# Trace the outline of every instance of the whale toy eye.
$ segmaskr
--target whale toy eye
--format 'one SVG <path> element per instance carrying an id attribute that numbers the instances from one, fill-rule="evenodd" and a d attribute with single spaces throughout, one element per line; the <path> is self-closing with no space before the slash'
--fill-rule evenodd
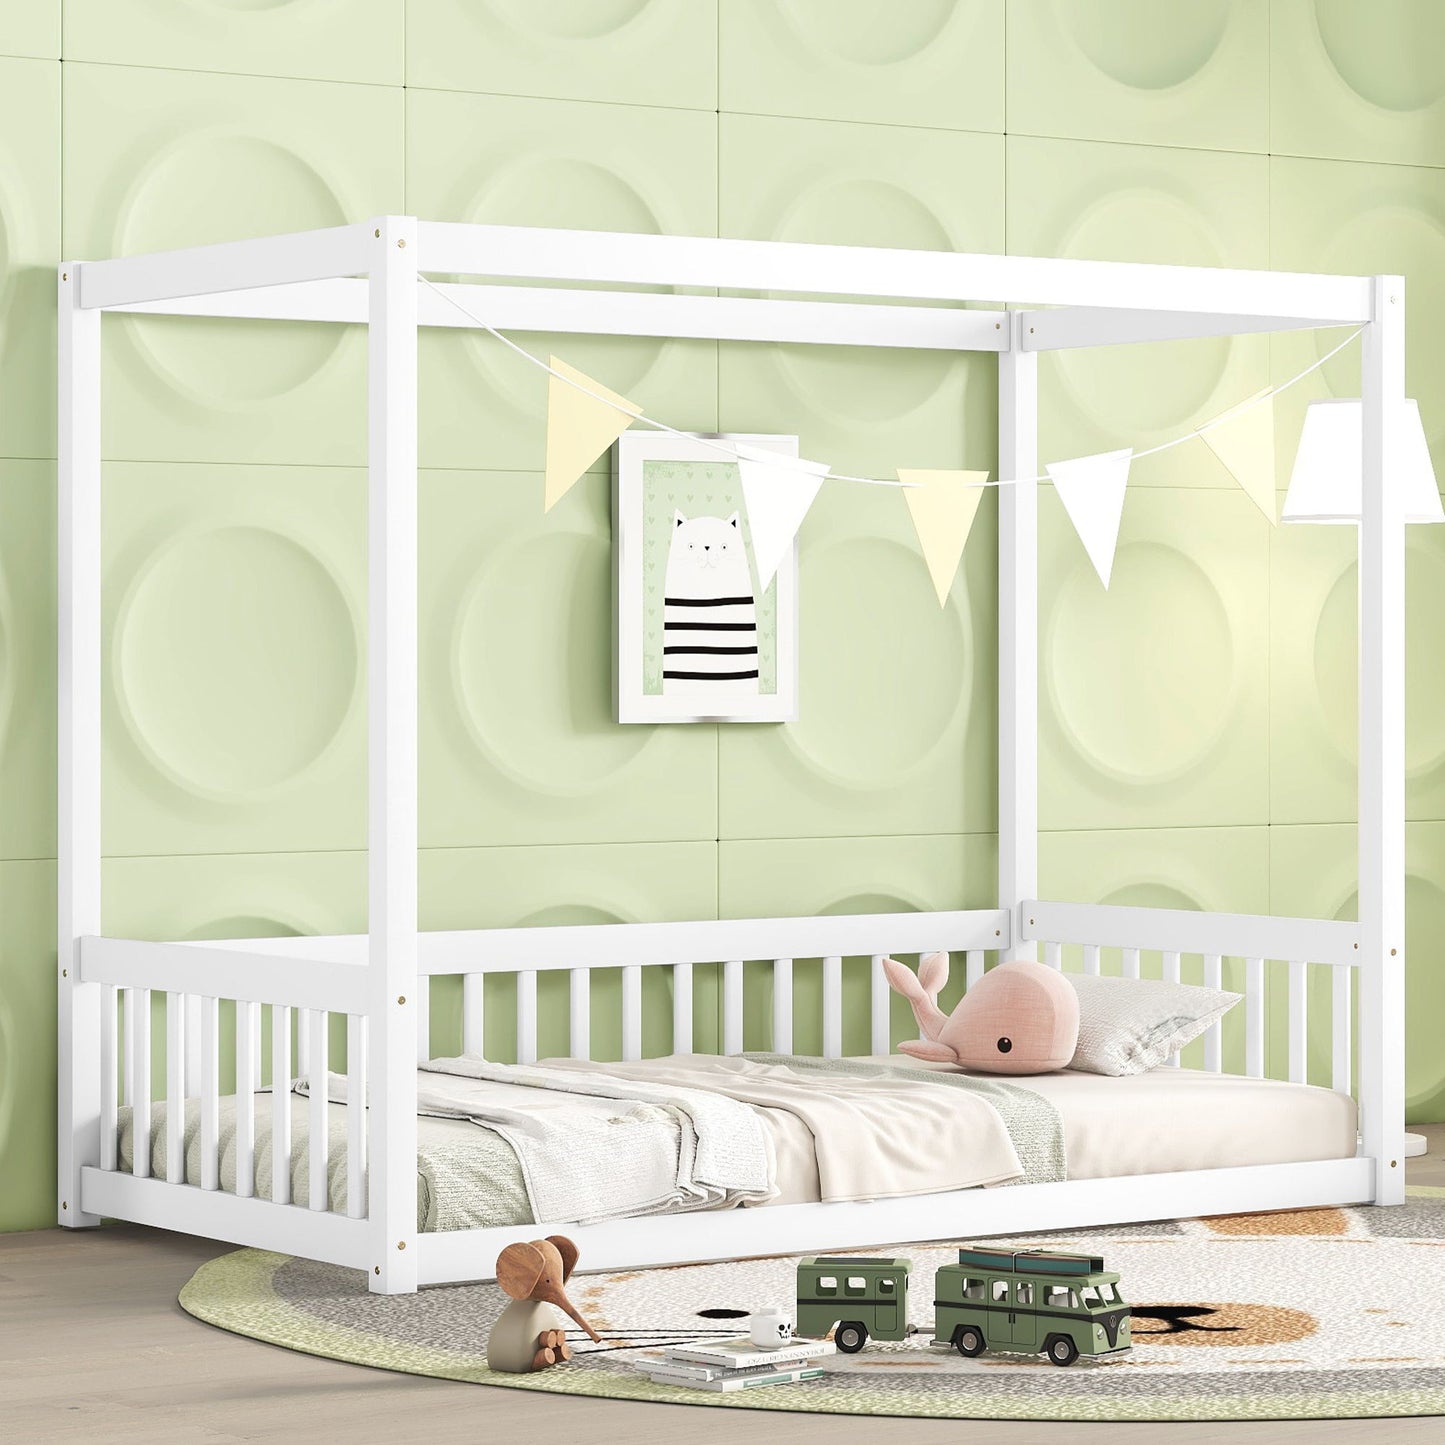
<path id="1" fill-rule="evenodd" d="M 998 1039 L 997 1044 L 998 1051 L 1003 1054 L 1009 1053 L 1012 1049 L 1013 1045 L 1011 1039 L 1005 1036 Z"/>

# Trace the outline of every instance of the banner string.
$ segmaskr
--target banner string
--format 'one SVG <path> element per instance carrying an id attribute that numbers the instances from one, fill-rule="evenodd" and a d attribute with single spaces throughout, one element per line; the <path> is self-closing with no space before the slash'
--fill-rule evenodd
<path id="1" fill-rule="evenodd" d="M 732 462 L 737 460 L 736 447 L 719 439 L 681 430 L 631 409 L 619 408 L 612 399 L 555 370 L 550 364 L 477 316 L 470 308 L 426 277 L 418 275 L 418 281 L 455 308 L 473 323 L 527 362 L 609 408 L 621 411 L 643 426 L 705 446 Z M 1287 380 L 1235 405 L 1199 426 L 1179 436 L 1143 450 L 1131 451 L 1130 462 L 1162 453 L 1193 440 L 1275 398 L 1320 369 L 1363 333 L 1362 324 L 1331 350 Z M 920 485 L 895 479 L 868 477 L 829 471 L 823 479 L 905 489 Z M 966 483 L 969 487 L 985 488 L 1051 482 L 1048 472 L 1029 478 L 1004 478 Z"/>

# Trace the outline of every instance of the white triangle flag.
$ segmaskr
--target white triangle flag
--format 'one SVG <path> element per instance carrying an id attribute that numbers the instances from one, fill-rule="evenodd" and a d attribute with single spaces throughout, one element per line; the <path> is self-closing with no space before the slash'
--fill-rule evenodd
<path id="1" fill-rule="evenodd" d="M 1132 448 L 1047 464 L 1046 470 L 1094 567 L 1106 589 L 1109 585 L 1132 455 Z"/>
<path id="2" fill-rule="evenodd" d="M 945 605 L 983 495 L 988 473 L 984 471 L 905 469 L 896 471 L 900 481 L 911 484 L 903 491 L 940 606 Z"/>
<path id="3" fill-rule="evenodd" d="M 544 511 L 548 511 L 635 420 L 641 409 L 553 355 L 548 364 L 557 375 L 549 375 L 544 490 Z"/>
<path id="4" fill-rule="evenodd" d="M 778 571 L 829 469 L 828 465 L 786 456 L 759 448 L 741 445 L 736 448 L 745 507 L 749 524 L 759 592 L 765 591 Z"/>
<path id="5" fill-rule="evenodd" d="M 1277 523 L 1276 509 L 1274 430 L 1273 405 L 1264 399 L 1273 393 L 1267 387 L 1236 407 L 1238 414 L 1226 413 L 1224 419 L 1199 434 L 1250 499 L 1256 504 L 1273 525 Z"/>

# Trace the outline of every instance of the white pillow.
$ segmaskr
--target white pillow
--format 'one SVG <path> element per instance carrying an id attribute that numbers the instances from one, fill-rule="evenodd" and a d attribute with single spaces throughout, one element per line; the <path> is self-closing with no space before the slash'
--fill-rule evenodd
<path id="1" fill-rule="evenodd" d="M 1240 994 L 1179 983 L 1076 974 L 1067 974 L 1079 997 L 1080 1019 L 1077 1049 L 1068 1067 L 1075 1070 L 1113 1076 L 1136 1075 L 1161 1065 L 1169 1056 L 1199 1036 L 1240 1000 Z"/>

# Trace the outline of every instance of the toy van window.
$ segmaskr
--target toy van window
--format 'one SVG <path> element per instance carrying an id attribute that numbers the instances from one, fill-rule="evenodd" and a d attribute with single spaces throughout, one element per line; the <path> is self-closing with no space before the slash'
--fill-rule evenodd
<path id="1" fill-rule="evenodd" d="M 824 1276 L 819 1278 L 816 1287 L 819 1293 L 836 1293 L 838 1286 L 837 1277 Z"/>
<path id="2" fill-rule="evenodd" d="M 1033 1284 L 1029 1282 L 1018 1282 L 1016 1286 L 1016 1300 L 1021 1305 L 1031 1305 L 1033 1301 Z"/>
<path id="3" fill-rule="evenodd" d="M 1045 1290 L 1044 1301 L 1047 1306 L 1060 1309 L 1078 1309 L 1078 1303 L 1071 1289 L 1059 1286 L 1048 1286 Z"/>
<path id="4" fill-rule="evenodd" d="M 883 1279 L 879 1281 L 879 1289 L 881 1294 L 886 1295 L 894 1294 L 896 1287 L 895 1281 L 891 1279 Z"/>
<path id="5" fill-rule="evenodd" d="M 866 1280 L 862 1277 L 853 1276 L 846 1279 L 846 1291 L 850 1293 L 862 1294 L 866 1288 Z"/>
<path id="6" fill-rule="evenodd" d="M 991 1293 L 992 1300 L 997 1303 L 1006 1303 L 1009 1289 L 1008 1280 L 994 1280 L 992 1284 Z"/>
<path id="7" fill-rule="evenodd" d="M 986 1296 L 985 1282 L 981 1279 L 966 1278 L 963 1283 L 962 1296 L 965 1300 L 982 1301 Z"/>
<path id="8" fill-rule="evenodd" d="M 1106 1302 L 1099 1287 L 1090 1285 L 1084 1288 L 1082 1292 L 1084 1304 L 1091 1309 L 1098 1309 L 1103 1308 Z"/>

